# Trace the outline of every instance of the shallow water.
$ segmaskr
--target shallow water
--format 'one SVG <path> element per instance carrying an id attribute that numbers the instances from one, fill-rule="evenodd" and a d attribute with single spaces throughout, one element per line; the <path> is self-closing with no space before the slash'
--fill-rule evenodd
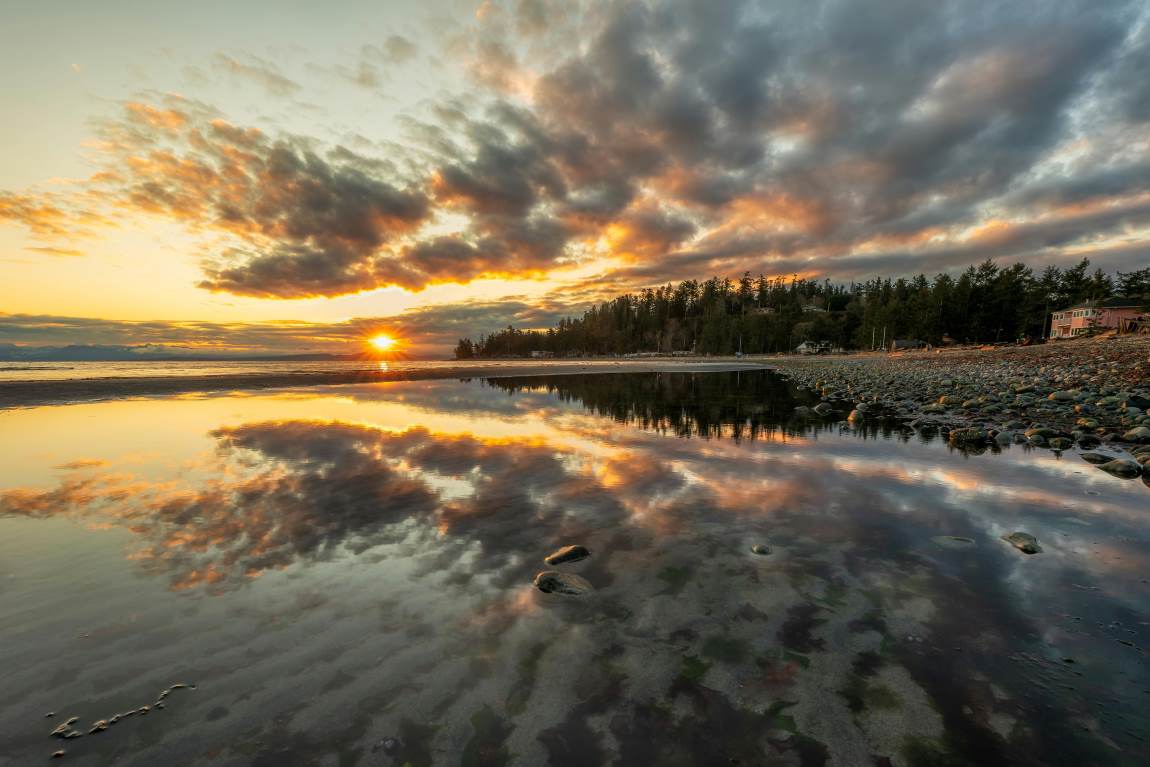
<path id="1" fill-rule="evenodd" d="M 1150 487 L 1097 472 L 1074 455 L 1012 448 L 1000 454 L 966 455 L 893 428 L 787 422 L 800 396 L 767 372 L 597 375 L 482 381 L 406 382 L 36 408 L 0 413 L 0 766 L 36 764 L 65 748 L 67 765 L 288 765 L 1145 764 L 1150 754 Z M 555 569 L 581 574 L 596 590 L 579 598 L 541 593 L 530 584 L 549 552 L 571 542 L 589 547 L 591 558 Z M 197 685 L 172 691 L 164 705 L 88 736 L 92 722 L 147 705 L 174 682 Z M 999 538 L 1018 529 L 1035 535 L 1045 551 L 1028 557 Z M 85 737 L 62 742 L 48 733 L 74 714 Z"/>

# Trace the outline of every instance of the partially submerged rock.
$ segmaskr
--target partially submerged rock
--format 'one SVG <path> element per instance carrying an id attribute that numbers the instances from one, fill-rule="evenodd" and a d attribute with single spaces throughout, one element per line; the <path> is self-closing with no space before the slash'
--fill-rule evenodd
<path id="1" fill-rule="evenodd" d="M 1113 456 L 1095 452 L 1086 452 L 1081 454 L 1081 458 L 1089 463 L 1096 465 L 1105 464 L 1114 459 Z"/>
<path id="2" fill-rule="evenodd" d="M 1042 549 L 1035 537 L 1025 532 L 1016 531 L 1002 536 L 1002 540 L 1006 541 L 1019 550 L 1026 554 L 1030 555 L 1042 552 Z"/>
<path id="3" fill-rule="evenodd" d="M 931 540 L 938 545 L 950 549 L 964 549 L 975 545 L 975 540 L 968 537 L 949 535 L 940 535 L 932 538 Z"/>
<path id="4" fill-rule="evenodd" d="M 771 550 L 769 546 L 759 543 L 757 543 L 751 546 L 751 552 L 757 555 L 764 556 L 770 554 Z"/>
<path id="5" fill-rule="evenodd" d="M 1128 459 L 1119 458 L 1099 465 L 1098 468 L 1116 477 L 1133 479 L 1139 476 L 1142 472 L 1142 467 L 1136 461 Z"/>
<path id="6" fill-rule="evenodd" d="M 579 596 L 592 592 L 594 588 L 587 580 L 575 574 L 556 571 L 542 571 L 535 576 L 534 586 L 544 593 L 553 593 L 562 595 Z"/>
<path id="7" fill-rule="evenodd" d="M 553 566 L 561 564 L 579 561 L 590 556 L 590 551 L 582 545 L 569 545 L 561 548 L 545 558 L 545 563 Z"/>

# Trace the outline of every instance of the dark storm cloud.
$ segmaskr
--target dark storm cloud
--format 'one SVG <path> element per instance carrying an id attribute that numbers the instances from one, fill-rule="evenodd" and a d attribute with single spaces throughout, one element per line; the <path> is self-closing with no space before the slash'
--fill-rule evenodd
<path id="1" fill-rule="evenodd" d="M 602 283 L 625 288 L 720 270 L 853 276 L 884 270 L 931 273 L 987 257 L 1062 262 L 1094 253 L 1099 264 L 1147 230 L 1139 196 L 1147 193 L 1145 147 L 1150 111 L 1145 62 L 1150 60 L 1150 12 L 1134 0 L 1100 4 L 1088 0 L 985 2 L 897 0 L 739 0 L 594 3 L 577 13 L 562 3 L 524 0 L 501 9 L 490 3 L 464 35 L 450 40 L 451 60 L 470 73 L 477 87 L 468 95 L 431 98 L 419 118 L 405 117 L 411 144 L 383 159 L 290 136 L 271 136 L 219 123 L 218 116 L 187 105 L 132 105 L 113 132 L 129 145 L 99 178 L 111 199 L 183 220 L 196 229 L 239 236 L 244 246 L 218 250 L 205 266 L 205 288 L 266 297 L 337 295 L 390 284 L 415 289 L 434 283 L 542 273 L 607 254 L 622 257 L 622 267 Z M 9 195 L 0 199 L 0 214 L 53 234 L 71 211 L 57 200 Z M 363 49 L 375 69 L 349 73 L 375 88 L 384 66 L 414 54 L 400 37 Z"/>

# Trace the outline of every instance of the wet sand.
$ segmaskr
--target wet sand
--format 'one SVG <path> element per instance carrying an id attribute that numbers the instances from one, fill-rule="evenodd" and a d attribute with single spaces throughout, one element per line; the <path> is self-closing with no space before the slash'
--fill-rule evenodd
<path id="1" fill-rule="evenodd" d="M 116 377 L 37 381 L 0 381 L 0 410 L 16 408 L 81 403 L 134 397 L 165 396 L 184 394 L 269 389 L 302 386 L 359 384 L 419 380 L 489 378 L 618 372 L 716 372 L 763 368 L 764 364 L 730 357 L 701 360 L 664 359 L 621 360 L 539 360 L 462 362 L 457 366 L 429 368 L 402 368 L 391 370 L 367 371 L 302 372 L 196 376 Z"/>

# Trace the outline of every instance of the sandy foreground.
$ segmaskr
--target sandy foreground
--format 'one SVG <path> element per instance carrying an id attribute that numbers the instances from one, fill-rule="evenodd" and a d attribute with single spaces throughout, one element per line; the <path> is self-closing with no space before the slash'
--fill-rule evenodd
<path id="1" fill-rule="evenodd" d="M 97 378 L 41 381 L 0 381 L 0 409 L 66 404 L 136 397 L 280 388 L 304 386 L 379 383 L 394 381 L 535 376 L 563 374 L 674 372 L 719 372 L 769 367 L 764 358 L 755 360 L 713 357 L 705 359 L 557 360 L 486 361 L 464 362 L 448 367 L 345 371 L 270 374 L 266 373 L 225 375 Z"/>

